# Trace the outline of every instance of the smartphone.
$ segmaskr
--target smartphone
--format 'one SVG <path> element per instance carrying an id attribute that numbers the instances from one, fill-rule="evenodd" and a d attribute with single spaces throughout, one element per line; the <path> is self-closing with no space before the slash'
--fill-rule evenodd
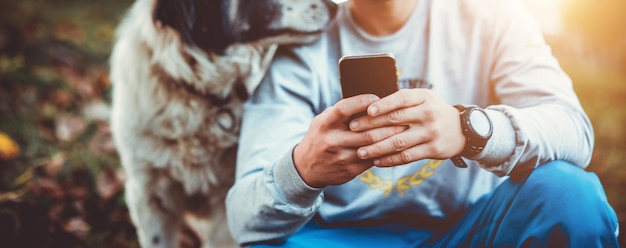
<path id="1" fill-rule="evenodd" d="M 339 61 L 339 72 L 343 98 L 351 97 L 356 95 L 369 93 L 374 94 L 382 98 L 398 90 L 398 84 L 396 64 L 395 58 L 392 54 L 384 53 L 378 54 L 352 55 L 341 57 Z"/>
<path id="2" fill-rule="evenodd" d="M 353 55 L 341 57 L 338 63 L 340 76 L 340 81 L 342 89 L 342 97 L 346 98 L 362 94 L 374 94 L 381 98 L 391 94 L 398 90 L 398 84 L 396 63 L 395 58 L 392 54 L 383 53 L 377 54 Z M 365 112 L 351 116 L 346 123 L 360 116 L 365 115 Z"/>

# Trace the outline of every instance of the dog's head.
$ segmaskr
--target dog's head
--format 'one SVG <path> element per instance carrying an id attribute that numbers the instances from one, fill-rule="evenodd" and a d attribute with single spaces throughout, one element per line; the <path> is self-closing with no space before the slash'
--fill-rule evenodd
<path id="1" fill-rule="evenodd" d="M 179 33 L 184 42 L 197 46 L 206 51 L 221 52 L 232 43 L 264 42 L 282 44 L 294 44 L 307 43 L 315 40 L 333 17 L 336 11 L 336 5 L 328 0 L 156 0 L 153 19 L 161 25 L 170 27 Z"/>

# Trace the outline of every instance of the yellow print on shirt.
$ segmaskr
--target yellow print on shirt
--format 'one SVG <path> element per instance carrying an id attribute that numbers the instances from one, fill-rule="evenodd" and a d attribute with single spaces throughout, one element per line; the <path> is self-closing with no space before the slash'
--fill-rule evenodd
<path id="1" fill-rule="evenodd" d="M 412 187 L 421 184 L 428 178 L 432 176 L 437 168 L 443 163 L 443 160 L 429 160 L 422 168 L 414 172 L 412 175 L 403 177 L 397 180 L 395 183 L 391 180 L 387 179 L 383 179 L 377 175 L 370 169 L 369 169 L 364 172 L 359 176 L 359 180 L 369 185 L 370 188 L 374 189 L 378 189 L 384 191 L 384 195 L 387 196 L 395 189 L 400 195 L 404 195 L 406 190 L 408 190 Z"/>

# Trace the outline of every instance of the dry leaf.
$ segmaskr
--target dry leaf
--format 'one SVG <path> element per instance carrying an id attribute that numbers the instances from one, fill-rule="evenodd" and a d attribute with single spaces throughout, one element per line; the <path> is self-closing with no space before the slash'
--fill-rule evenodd
<path id="1" fill-rule="evenodd" d="M 58 153 L 53 156 L 52 156 L 48 162 L 43 165 L 44 170 L 48 176 L 53 177 L 55 177 L 61 170 L 66 161 L 66 155 L 62 153 Z"/>
<path id="2" fill-rule="evenodd" d="M 112 169 L 103 169 L 98 176 L 96 184 L 97 191 L 101 198 L 105 200 L 109 200 L 110 199 L 123 189 L 123 185 L 124 181 L 123 174 L 117 172 Z"/>
<path id="3" fill-rule="evenodd" d="M 82 109 L 82 111 L 85 117 L 91 120 L 102 121 L 107 121 L 109 120 L 111 109 L 110 111 L 110 106 L 102 100 L 101 99 L 99 100 L 95 100 L 85 104 Z"/>
<path id="4" fill-rule="evenodd" d="M 67 192 L 70 196 L 71 197 L 75 199 L 82 199 L 86 198 L 89 193 L 88 189 L 86 186 L 82 185 L 74 185 L 72 186 L 68 186 L 67 188 Z"/>
<path id="5" fill-rule="evenodd" d="M 71 95 L 70 93 L 65 90 L 56 90 L 53 94 L 53 100 L 54 104 L 58 107 L 67 107 L 71 105 L 74 100 Z"/>
<path id="6" fill-rule="evenodd" d="M 72 234 L 83 239 L 90 229 L 90 225 L 81 217 L 80 216 L 76 216 L 71 218 L 70 218 L 63 223 L 63 229 L 67 232 Z"/>
<path id="7" fill-rule="evenodd" d="M 77 24 L 73 23 L 62 23 L 58 25 L 57 25 L 55 29 L 55 36 L 60 39 L 66 40 L 70 40 L 79 44 L 83 43 L 85 41 L 86 35 L 82 29 Z"/>
<path id="8" fill-rule="evenodd" d="M 81 95 L 87 98 L 94 98 L 99 96 L 99 92 L 97 88 L 97 84 L 87 73 L 82 70 L 71 65 L 57 67 L 57 70 L 60 75 L 67 80 L 70 85 Z"/>
<path id="9" fill-rule="evenodd" d="M 64 142 L 68 142 L 72 141 L 85 130 L 86 126 L 86 122 L 81 118 L 64 115 L 60 115 L 56 120 L 56 127 L 55 132 L 57 139 Z"/>
<path id="10" fill-rule="evenodd" d="M 0 132 L 0 160 L 8 160 L 16 157 L 19 155 L 20 151 L 18 144 L 10 138 L 7 134 Z"/>
<path id="11" fill-rule="evenodd" d="M 112 134 L 108 123 L 104 122 L 100 122 L 96 133 L 92 139 L 89 144 L 89 149 L 95 153 L 99 153 L 108 154 L 117 152 L 114 142 Z"/>
<path id="12" fill-rule="evenodd" d="M 63 188 L 57 182 L 52 179 L 46 178 L 37 178 L 30 183 L 29 192 L 34 195 L 45 198 L 54 200 L 58 200 L 62 199 L 65 195 Z"/>

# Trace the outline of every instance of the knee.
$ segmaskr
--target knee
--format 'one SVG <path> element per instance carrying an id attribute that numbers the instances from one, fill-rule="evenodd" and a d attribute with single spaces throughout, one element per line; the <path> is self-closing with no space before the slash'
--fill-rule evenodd
<path id="1" fill-rule="evenodd" d="M 562 161 L 555 161 L 540 166 L 531 173 L 519 193 L 528 205 L 539 218 L 553 225 L 563 229 L 571 235 L 593 236 L 614 234 L 617 227 L 617 219 L 614 211 L 607 201 L 606 195 L 598 178 L 594 173 L 588 172 L 572 164 Z"/>
<path id="2" fill-rule="evenodd" d="M 579 203 L 606 202 L 606 195 L 598 178 L 594 173 L 588 172 L 583 169 L 565 161 L 553 161 L 539 166 L 532 172 L 524 184 L 524 188 L 527 193 L 533 194 L 537 197 L 549 200 L 553 199 L 563 203 L 567 202 L 575 205 L 581 205 Z"/>

